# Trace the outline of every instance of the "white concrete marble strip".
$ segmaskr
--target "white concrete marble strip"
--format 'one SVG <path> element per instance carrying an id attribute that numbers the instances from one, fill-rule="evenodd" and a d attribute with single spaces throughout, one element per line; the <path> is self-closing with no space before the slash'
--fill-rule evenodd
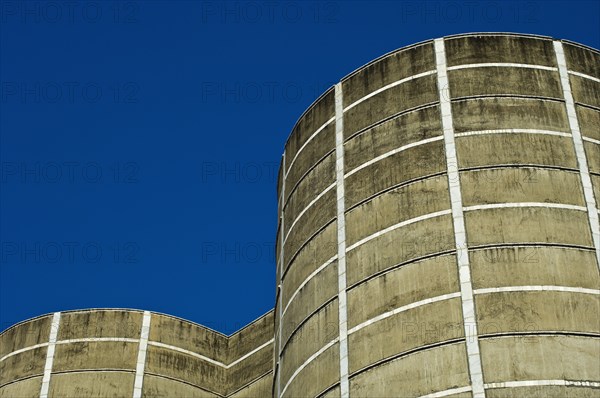
<path id="1" fill-rule="evenodd" d="M 569 70 L 568 73 L 576 76 L 594 81 L 600 83 L 600 79 L 586 74 L 574 71 Z"/>
<path id="2" fill-rule="evenodd" d="M 340 338 L 336 338 L 331 341 L 324 346 L 308 358 L 302 365 L 297 368 L 285 385 L 280 394 L 279 397 L 283 396 L 283 395 L 291 383 L 297 376 L 306 366 L 320 355 L 329 348 L 338 342 Z"/>
<path id="3" fill-rule="evenodd" d="M 283 314 L 282 307 L 283 303 L 282 296 L 283 287 L 282 283 L 284 266 L 284 247 L 285 241 L 284 236 L 285 232 L 284 217 L 285 193 L 285 182 L 286 178 L 284 177 L 282 182 L 281 195 L 281 207 L 280 224 L 280 233 L 279 237 L 280 241 L 279 266 L 279 277 L 278 286 L 279 290 L 278 299 L 278 315 L 279 323 L 277 332 L 279 337 L 277 347 L 274 347 L 274 357 L 277 361 L 277 370 L 276 379 L 277 397 L 281 397 L 281 387 L 280 383 L 281 367 L 282 330 L 283 318 L 282 319 Z M 286 152 L 284 149 L 283 158 L 283 164 L 285 169 L 286 156 Z"/>
<path id="4" fill-rule="evenodd" d="M 582 137 L 583 140 L 586 141 L 594 143 L 600 145 L 600 140 L 598 140 L 588 137 Z"/>
<path id="5" fill-rule="evenodd" d="M 221 362 L 189 350 L 174 346 L 158 342 L 150 341 L 149 340 L 148 345 L 159 347 L 182 353 L 202 360 L 225 369 L 228 369 L 234 366 L 261 350 L 273 343 L 274 339 L 269 340 L 269 341 L 254 349 L 248 353 L 229 364 L 226 364 Z"/>
<path id="6" fill-rule="evenodd" d="M 343 99 L 342 84 L 338 82 L 335 86 L 336 136 L 336 186 L 337 208 L 338 271 L 338 293 L 339 315 L 339 343 L 340 371 L 340 390 L 341 398 L 349 398 L 349 380 L 348 347 L 347 313 L 346 248 L 345 217 L 345 198 L 344 175 L 344 150 Z"/>
<path id="7" fill-rule="evenodd" d="M 549 130 L 529 129 L 521 129 L 513 128 L 511 129 L 495 129 L 463 132 L 455 134 L 455 137 L 461 137 L 478 135 L 499 134 L 536 134 L 558 136 L 571 138 L 572 134 L 565 132 L 553 131 Z"/>
<path id="8" fill-rule="evenodd" d="M 600 269 L 600 220 L 596 209 L 597 207 L 595 199 L 585 151 L 583 146 L 583 142 L 571 89 L 567 67 L 562 42 L 558 41 L 554 41 L 554 47 L 560 74 L 560 78 L 564 95 L 568 118 L 574 144 L 576 156 L 578 161 L 585 199 L 587 207 L 590 226 L 595 247 L 598 268 Z"/>
<path id="9" fill-rule="evenodd" d="M 513 203 L 502 203 L 479 205 L 468 206 L 463 208 L 464 211 L 471 211 L 492 209 L 503 208 L 529 208 L 533 207 L 548 208 L 553 208 L 573 210 L 578 211 L 582 211 L 586 212 L 587 208 L 583 206 L 572 205 L 559 203 L 531 202 L 517 202 Z"/>
<path id="10" fill-rule="evenodd" d="M 64 340 L 56 341 L 54 345 L 68 344 L 86 342 L 125 342 L 136 343 L 140 341 L 138 339 L 124 338 L 109 337 L 101 338 L 94 337 L 90 338 L 84 338 Z M 42 343 L 23 348 L 9 353 L 0 359 L 0 363 L 1 362 L 12 356 L 17 355 L 21 353 L 35 349 L 48 346 L 50 343 Z"/>
<path id="11" fill-rule="evenodd" d="M 444 210 L 435 212 L 420 216 L 407 220 L 401 222 L 388 227 L 384 229 L 378 231 L 366 237 L 347 247 L 347 252 L 348 252 L 369 241 L 387 233 L 399 228 L 421 221 L 450 214 L 452 214 L 452 210 L 448 209 L 449 210 Z"/>
<path id="12" fill-rule="evenodd" d="M 408 304 L 386 312 L 376 316 L 352 328 L 348 331 L 348 335 L 354 333 L 372 324 L 402 312 L 422 306 L 441 301 L 449 300 L 453 298 L 457 298 L 461 296 L 460 292 L 455 292 L 434 297 L 422 300 Z"/>
<path id="13" fill-rule="evenodd" d="M 308 276 L 298 287 L 294 292 L 290 298 L 287 304 L 283 310 L 283 314 L 285 315 L 285 313 L 292 302 L 296 296 L 305 285 L 314 277 L 320 272 L 337 259 L 337 254 L 336 254 L 319 267 Z"/>
<path id="14" fill-rule="evenodd" d="M 333 117 L 327 121 L 316 130 L 298 150 L 290 163 L 290 164 L 286 171 L 285 163 L 283 163 L 284 172 L 283 175 L 284 179 L 286 178 L 289 173 L 299 154 L 303 151 L 310 141 L 311 141 L 323 130 L 331 123 L 335 120 L 335 117 Z"/>
<path id="15" fill-rule="evenodd" d="M 272 344 L 273 344 L 274 340 L 275 339 L 272 339 L 267 342 L 247 353 L 236 360 L 225 366 L 226 370 L 236 365 L 251 356 Z"/>
<path id="16" fill-rule="evenodd" d="M 39 348 L 45 347 L 49 345 L 49 343 L 40 343 L 42 344 L 38 344 L 30 346 L 11 352 L 0 358 L 0 363 L 10 357 L 16 355 L 20 354 L 27 351 L 33 350 Z"/>
<path id="17" fill-rule="evenodd" d="M 511 381 L 491 383 L 487 383 L 484 385 L 486 389 L 505 388 L 523 387 L 534 386 L 568 386 L 589 387 L 593 387 L 597 388 L 600 387 L 600 382 L 571 380 L 527 380 L 523 381 Z"/>
<path id="18" fill-rule="evenodd" d="M 145 366 L 151 319 L 151 313 L 148 311 L 144 311 L 142 325 L 140 334 L 139 347 L 136 368 L 135 380 L 134 385 L 133 398 L 142 398 L 142 393 L 143 383 Z"/>
<path id="19" fill-rule="evenodd" d="M 298 215 L 292 223 L 287 233 L 285 234 L 284 243 L 286 242 L 289 235 L 296 224 L 299 220 L 310 207 L 311 207 L 328 192 L 332 189 L 336 187 L 336 183 L 335 182 L 326 188 L 311 201 L 307 205 Z"/>
<path id="20" fill-rule="evenodd" d="M 502 292 L 512 292 L 535 291 L 552 291 L 589 294 L 596 295 L 600 295 L 600 289 L 594 289 L 575 287 L 560 286 L 550 285 L 529 285 L 527 286 L 511 286 L 476 289 L 473 291 L 475 295 L 495 293 Z"/>
<path id="21" fill-rule="evenodd" d="M 448 71 L 455 70 L 465 69 L 470 68 L 493 67 L 523 68 L 544 70 L 551 71 L 555 71 L 559 70 L 555 67 L 546 66 L 530 64 L 514 63 L 478 63 L 474 64 L 467 64 L 454 66 L 446 68 Z"/>
<path id="22" fill-rule="evenodd" d="M 418 397 L 420 398 L 437 398 L 444 397 L 452 395 L 472 391 L 471 386 L 464 386 L 466 387 L 455 388 L 437 392 Z"/>
<path id="23" fill-rule="evenodd" d="M 430 143 L 443 140 L 445 138 L 442 136 L 438 136 L 415 142 L 399 147 L 374 158 L 364 163 L 345 174 L 344 177 L 346 178 L 362 169 L 367 167 L 381 160 L 411 148 Z"/>
<path id="24" fill-rule="evenodd" d="M 354 102 L 350 104 L 345 108 L 343 108 L 343 112 L 345 112 L 359 104 L 378 94 L 391 88 L 412 80 L 423 77 L 435 74 L 436 72 L 435 70 L 431 70 L 404 78 L 384 86 L 368 94 Z"/>
<path id="25" fill-rule="evenodd" d="M 61 313 L 56 311 L 53 315 L 51 323 L 49 338 L 47 349 L 46 359 L 40 394 L 40 398 L 47 398 L 48 396 L 51 376 L 52 370 L 56 344 L 60 323 Z"/>
<path id="26" fill-rule="evenodd" d="M 447 91 L 449 87 L 445 50 L 444 39 L 435 39 L 434 44 L 436 55 L 437 79 L 446 153 L 448 181 L 449 185 L 456 246 L 459 277 L 461 288 L 461 297 L 469 371 L 473 397 L 478 398 L 486 397 L 483 385 L 483 378 L 472 287 L 462 200 L 455 143 L 452 112 L 450 99 Z"/>

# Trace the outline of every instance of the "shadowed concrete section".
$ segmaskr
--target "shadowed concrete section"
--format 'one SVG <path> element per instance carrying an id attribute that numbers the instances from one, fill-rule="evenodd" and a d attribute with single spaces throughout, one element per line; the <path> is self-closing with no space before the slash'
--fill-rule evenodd
<path id="1" fill-rule="evenodd" d="M 453 36 L 396 50 L 356 70 L 318 98 L 301 116 L 286 143 L 278 178 L 277 285 L 276 308 L 230 337 L 169 315 L 151 313 L 146 346 L 143 311 L 111 309 L 62 312 L 58 330 L 52 329 L 53 314 L 23 322 L 0 333 L 0 398 L 39 397 L 46 387 L 49 397 L 325 397 L 488 397 L 597 397 L 600 393 L 600 271 L 597 225 L 600 208 L 600 52 L 578 44 L 534 35 L 480 33 Z"/>
<path id="2" fill-rule="evenodd" d="M 142 369 L 143 378 L 141 397 L 246 397 L 267 396 L 271 395 L 274 322 L 273 312 L 271 311 L 229 337 L 188 321 L 162 314 L 151 313 L 146 357 Z M 91 397 L 133 397 L 144 312 L 135 310 L 100 309 L 96 310 L 70 311 L 61 313 L 49 381 L 48 396 L 80 398 Z M 20 323 L 0 334 L 0 398 L 40 397 L 53 315 L 48 315 Z"/>

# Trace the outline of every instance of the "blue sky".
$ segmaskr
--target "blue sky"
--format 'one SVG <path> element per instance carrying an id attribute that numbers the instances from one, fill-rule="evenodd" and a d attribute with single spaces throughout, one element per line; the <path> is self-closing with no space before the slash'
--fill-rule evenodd
<path id="1" fill-rule="evenodd" d="M 300 114 L 325 90 L 348 73 L 388 51 L 426 39 L 473 31 L 504 31 L 540 34 L 563 38 L 600 48 L 600 3 L 595 1 L 337 2 L 274 2 L 160 1 L 149 0 L 128 2 L 94 1 L 77 2 L 0 1 L 0 330 L 27 318 L 54 311 L 94 307 L 140 308 L 176 315 L 229 334 L 274 307 L 275 284 L 274 247 L 277 218 L 275 179 L 284 142 Z"/>

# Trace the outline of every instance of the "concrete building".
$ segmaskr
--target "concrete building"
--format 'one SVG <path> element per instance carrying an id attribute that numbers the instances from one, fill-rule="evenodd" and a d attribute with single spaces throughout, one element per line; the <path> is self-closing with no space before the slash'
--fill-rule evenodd
<path id="1" fill-rule="evenodd" d="M 509 34 L 466 34 L 428 41 L 394 51 L 354 71 L 321 96 L 300 118 L 286 143 L 278 181 L 277 288 L 275 309 L 230 337 L 192 323 L 166 315 L 130 310 L 72 311 L 47 315 L 16 325 L 0 334 L 0 397 L 455 397 L 599 397 L 600 388 L 600 51 L 574 43 L 540 36 Z"/>

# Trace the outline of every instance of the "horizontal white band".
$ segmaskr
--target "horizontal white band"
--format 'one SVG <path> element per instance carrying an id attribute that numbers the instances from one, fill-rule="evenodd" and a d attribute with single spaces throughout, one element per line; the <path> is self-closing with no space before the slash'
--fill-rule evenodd
<path id="1" fill-rule="evenodd" d="M 464 69 L 470 68 L 493 67 L 504 67 L 521 68 L 536 69 L 552 71 L 558 71 L 558 68 L 554 67 L 538 65 L 533 64 L 511 63 L 478 63 L 474 64 L 469 64 L 452 66 L 447 68 L 448 71 Z"/>
<path id="2" fill-rule="evenodd" d="M 558 286 L 552 285 L 531 285 L 527 286 L 511 286 L 499 287 L 476 289 L 474 290 L 474 294 L 484 294 L 504 292 L 511 292 L 534 291 L 554 291 L 589 294 L 596 295 L 600 295 L 600 290 L 596 289 L 583 288 L 577 287 Z"/>
<path id="3" fill-rule="evenodd" d="M 411 148 L 426 144 L 437 141 L 441 141 L 445 138 L 441 135 L 440 136 L 434 137 L 416 142 L 405 145 L 385 153 L 374 158 L 364 163 L 345 174 L 343 178 L 347 178 L 353 174 L 381 160 Z"/>
<path id="4" fill-rule="evenodd" d="M 451 214 L 452 211 L 449 209 L 428 214 L 410 219 L 396 224 L 379 231 L 362 239 L 351 245 L 347 248 L 346 253 L 365 243 L 389 232 L 407 225 L 421 221 L 445 215 Z"/>
<path id="5" fill-rule="evenodd" d="M 573 75 L 587 79 L 600 83 L 600 79 L 586 74 L 570 70 L 569 69 L 568 73 Z"/>
<path id="6" fill-rule="evenodd" d="M 298 215 L 292 223 L 288 231 L 285 235 L 284 240 L 284 245 L 289 235 L 294 227 L 298 221 L 311 206 L 312 206 L 328 192 L 332 189 L 336 187 L 336 182 L 334 182 L 326 188 L 319 194 L 309 203 L 307 205 Z"/>
<path id="7" fill-rule="evenodd" d="M 600 145 L 600 140 L 598 140 L 588 137 L 582 137 L 583 141 L 586 141 L 594 143 Z"/>
<path id="8" fill-rule="evenodd" d="M 340 337 L 336 337 L 336 338 L 328 343 L 312 355 L 299 367 L 295 371 L 291 376 L 282 390 L 280 396 L 282 397 L 287 389 L 291 383 L 297 376 L 306 366 L 320 355 L 329 348 L 338 342 L 339 338 Z"/>
<path id="9" fill-rule="evenodd" d="M 190 355 L 222 367 L 227 369 L 246 359 L 250 356 L 273 343 L 275 339 L 272 339 L 239 358 L 228 365 L 215 360 L 182 348 L 158 342 L 148 341 L 148 345 L 152 345 Z M 94 338 L 84 338 L 64 340 L 56 341 L 55 344 L 60 345 L 77 343 L 96 342 L 117 342 L 138 343 L 140 339 L 108 337 L 98 338 L 92 337 Z M 41 343 L 11 352 L 0 359 L 1 362 L 12 356 L 31 350 L 48 346 L 50 343 Z"/>
<path id="10" fill-rule="evenodd" d="M 571 134 L 566 132 L 562 132 L 549 130 L 531 129 L 519 129 L 516 128 L 512 129 L 495 129 L 472 131 L 464 132 L 455 134 L 455 137 L 461 137 L 478 135 L 499 134 L 532 134 L 549 135 L 556 136 L 567 137 L 571 138 Z"/>
<path id="11" fill-rule="evenodd" d="M 418 397 L 421 398 L 437 398 L 444 397 L 452 395 L 466 392 L 470 392 L 472 390 L 471 386 L 464 386 L 466 387 L 455 388 L 437 392 Z"/>
<path id="12" fill-rule="evenodd" d="M 265 343 L 249 352 L 236 360 L 225 366 L 226 369 L 230 368 L 241 362 L 246 359 L 252 355 L 265 348 L 272 344 L 273 344 L 274 340 L 273 338 Z"/>
<path id="13" fill-rule="evenodd" d="M 185 349 L 173 346 L 158 342 L 150 341 L 147 343 L 150 345 L 167 349 L 189 355 L 223 368 L 228 369 L 243 360 L 274 342 L 274 339 L 272 339 L 235 361 L 228 365 L 205 356 Z"/>
<path id="14" fill-rule="evenodd" d="M 502 203 L 479 205 L 470 206 L 462 208 L 465 211 L 471 211 L 492 209 L 503 208 L 528 208 L 532 207 L 551 208 L 566 209 L 571 210 L 582 211 L 586 212 L 587 208 L 583 206 L 572 205 L 566 204 L 556 203 L 534 202 L 518 202 L 514 203 Z"/>
<path id="15" fill-rule="evenodd" d="M 345 112 L 359 104 L 376 95 L 391 88 L 412 80 L 431 75 L 435 74 L 437 70 L 431 70 L 421 73 L 407 77 L 391 83 L 380 88 L 368 94 L 354 102 L 349 105 L 342 110 Z"/>
<path id="16" fill-rule="evenodd" d="M 288 301 L 288 302 L 283 310 L 283 314 L 286 314 L 285 313 L 297 294 L 298 294 L 301 289 L 314 277 L 321 271 L 334 261 L 337 259 L 337 254 L 336 254 L 319 267 L 308 276 L 298 287 L 294 292 Z"/>
<path id="17" fill-rule="evenodd" d="M 0 362 L 1 362 L 12 356 L 20 354 L 27 351 L 33 350 L 39 348 L 45 347 L 49 345 L 49 343 L 45 342 L 47 343 L 43 343 L 30 346 L 11 352 L 0 358 Z"/>
<path id="18" fill-rule="evenodd" d="M 287 176 L 293 165 L 299 155 L 305 148 L 308 144 L 313 139 L 324 129 L 331 123 L 335 120 L 335 116 L 334 116 L 322 125 L 305 141 L 303 145 L 299 148 L 294 157 L 291 161 L 289 167 L 287 167 L 287 171 L 285 164 L 283 164 L 284 172 L 284 179 L 288 177 Z"/>
<path id="19" fill-rule="evenodd" d="M 349 334 L 353 333 L 365 327 L 399 313 L 425 305 L 454 298 L 457 298 L 461 296 L 460 292 L 456 292 L 430 298 L 415 302 L 402 306 L 390 311 L 383 313 L 372 318 L 352 328 L 348 331 L 348 335 Z"/>
<path id="20" fill-rule="evenodd" d="M 569 380 L 526 380 L 522 381 L 511 381 L 491 383 L 487 383 L 484 385 L 486 389 L 505 388 L 523 387 L 534 386 L 568 386 L 591 387 L 600 387 L 600 382 Z"/>

